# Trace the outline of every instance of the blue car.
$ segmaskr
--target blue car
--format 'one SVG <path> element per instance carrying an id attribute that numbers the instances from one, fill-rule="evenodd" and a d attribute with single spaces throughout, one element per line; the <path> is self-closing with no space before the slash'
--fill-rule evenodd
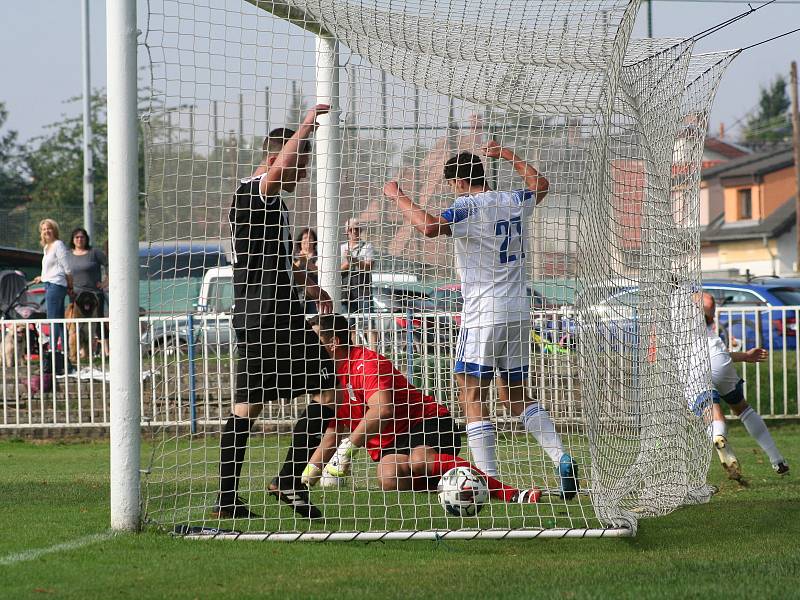
<path id="1" fill-rule="evenodd" d="M 731 336 L 734 348 L 743 345 L 748 349 L 761 346 L 773 350 L 795 350 L 797 346 L 797 321 L 800 308 L 800 279 L 790 278 L 755 278 L 746 283 L 728 280 L 705 280 L 702 287 L 716 298 L 719 314 L 719 325 Z"/>
<path id="2" fill-rule="evenodd" d="M 715 296 L 719 315 L 720 334 L 730 342 L 733 349 L 763 347 L 772 350 L 795 350 L 797 346 L 797 323 L 800 316 L 800 279 L 776 278 L 757 278 L 748 282 L 728 280 L 703 280 L 703 290 Z M 591 308 L 609 335 L 616 339 L 624 337 L 635 330 L 636 315 L 639 303 L 637 287 L 631 287 L 614 293 L 605 300 Z"/>

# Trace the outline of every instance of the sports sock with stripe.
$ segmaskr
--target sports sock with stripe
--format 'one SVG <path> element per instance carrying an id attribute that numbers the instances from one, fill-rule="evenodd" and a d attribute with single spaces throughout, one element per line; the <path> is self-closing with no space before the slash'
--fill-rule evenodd
<path id="1" fill-rule="evenodd" d="M 468 443 L 473 460 L 478 468 L 484 473 L 491 476 L 498 476 L 498 468 L 496 454 L 496 434 L 494 424 L 488 421 L 476 422 L 468 423 L 466 427 Z"/>
<path id="2" fill-rule="evenodd" d="M 520 415 L 520 419 L 526 431 L 535 437 L 540 445 L 556 465 L 559 465 L 561 458 L 565 453 L 563 447 L 562 441 L 558 433 L 556 432 L 554 424 L 546 410 L 540 406 L 538 402 L 530 402 Z"/>

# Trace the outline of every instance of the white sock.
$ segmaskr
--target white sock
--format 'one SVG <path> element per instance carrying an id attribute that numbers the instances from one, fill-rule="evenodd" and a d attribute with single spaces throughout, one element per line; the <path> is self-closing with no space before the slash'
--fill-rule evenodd
<path id="1" fill-rule="evenodd" d="M 540 406 L 538 402 L 531 402 L 520 415 L 520 419 L 526 431 L 533 435 L 541 446 L 557 466 L 558 466 L 562 456 L 565 454 L 560 436 L 556 431 L 553 423 L 549 415 L 545 409 Z"/>
<path id="2" fill-rule="evenodd" d="M 476 422 L 468 423 L 466 427 L 468 439 L 468 443 L 471 453 L 473 463 L 482 471 L 488 475 L 494 477 L 498 476 L 498 468 L 496 454 L 496 435 L 494 425 L 488 421 Z"/>
<path id="3" fill-rule="evenodd" d="M 768 456 L 772 464 L 775 465 L 785 461 L 778 449 L 761 416 L 752 409 L 752 407 L 748 407 L 740 414 L 740 419 L 748 432 L 757 442 Z"/>
<path id="4" fill-rule="evenodd" d="M 727 430 L 726 423 L 723 419 L 722 421 L 714 420 L 712 423 L 712 440 L 718 436 L 727 437 Z"/>

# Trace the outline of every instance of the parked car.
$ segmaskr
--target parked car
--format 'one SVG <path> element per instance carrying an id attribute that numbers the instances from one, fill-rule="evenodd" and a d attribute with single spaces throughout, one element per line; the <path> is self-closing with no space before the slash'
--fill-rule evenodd
<path id="1" fill-rule="evenodd" d="M 209 269 L 229 265 L 229 242 L 222 240 L 214 241 L 187 241 L 141 242 L 139 246 L 140 305 L 148 315 L 159 315 L 182 316 L 194 311 L 204 276 Z"/>
<path id="2" fill-rule="evenodd" d="M 783 307 L 800 307 L 800 278 L 757 278 L 748 282 L 741 282 L 729 280 L 709 280 L 703 282 L 703 289 L 714 296 L 720 309 L 719 323 L 722 328 L 727 329 L 734 342 L 743 343 L 749 348 L 760 346 L 774 350 L 788 349 L 794 351 L 797 347 L 797 310 L 787 310 Z"/>
<path id="3" fill-rule="evenodd" d="M 729 340 L 733 348 L 745 347 L 750 348 L 759 346 L 774 350 L 788 349 L 793 351 L 797 346 L 797 317 L 800 310 L 800 279 L 778 278 L 766 278 L 743 282 L 728 280 L 703 280 L 702 289 L 715 297 L 719 311 L 718 323 L 723 337 L 730 336 Z M 631 287 L 617 292 L 601 302 L 589 308 L 609 327 L 631 330 L 630 324 L 635 323 L 639 302 L 639 292 L 637 287 Z M 787 310 L 783 307 L 798 307 L 798 310 Z"/>

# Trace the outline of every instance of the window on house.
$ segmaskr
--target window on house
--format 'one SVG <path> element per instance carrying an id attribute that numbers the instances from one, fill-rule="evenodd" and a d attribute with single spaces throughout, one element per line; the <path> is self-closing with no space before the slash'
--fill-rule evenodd
<path id="1" fill-rule="evenodd" d="M 750 188 L 738 190 L 738 207 L 739 219 L 752 219 L 752 192 Z"/>

